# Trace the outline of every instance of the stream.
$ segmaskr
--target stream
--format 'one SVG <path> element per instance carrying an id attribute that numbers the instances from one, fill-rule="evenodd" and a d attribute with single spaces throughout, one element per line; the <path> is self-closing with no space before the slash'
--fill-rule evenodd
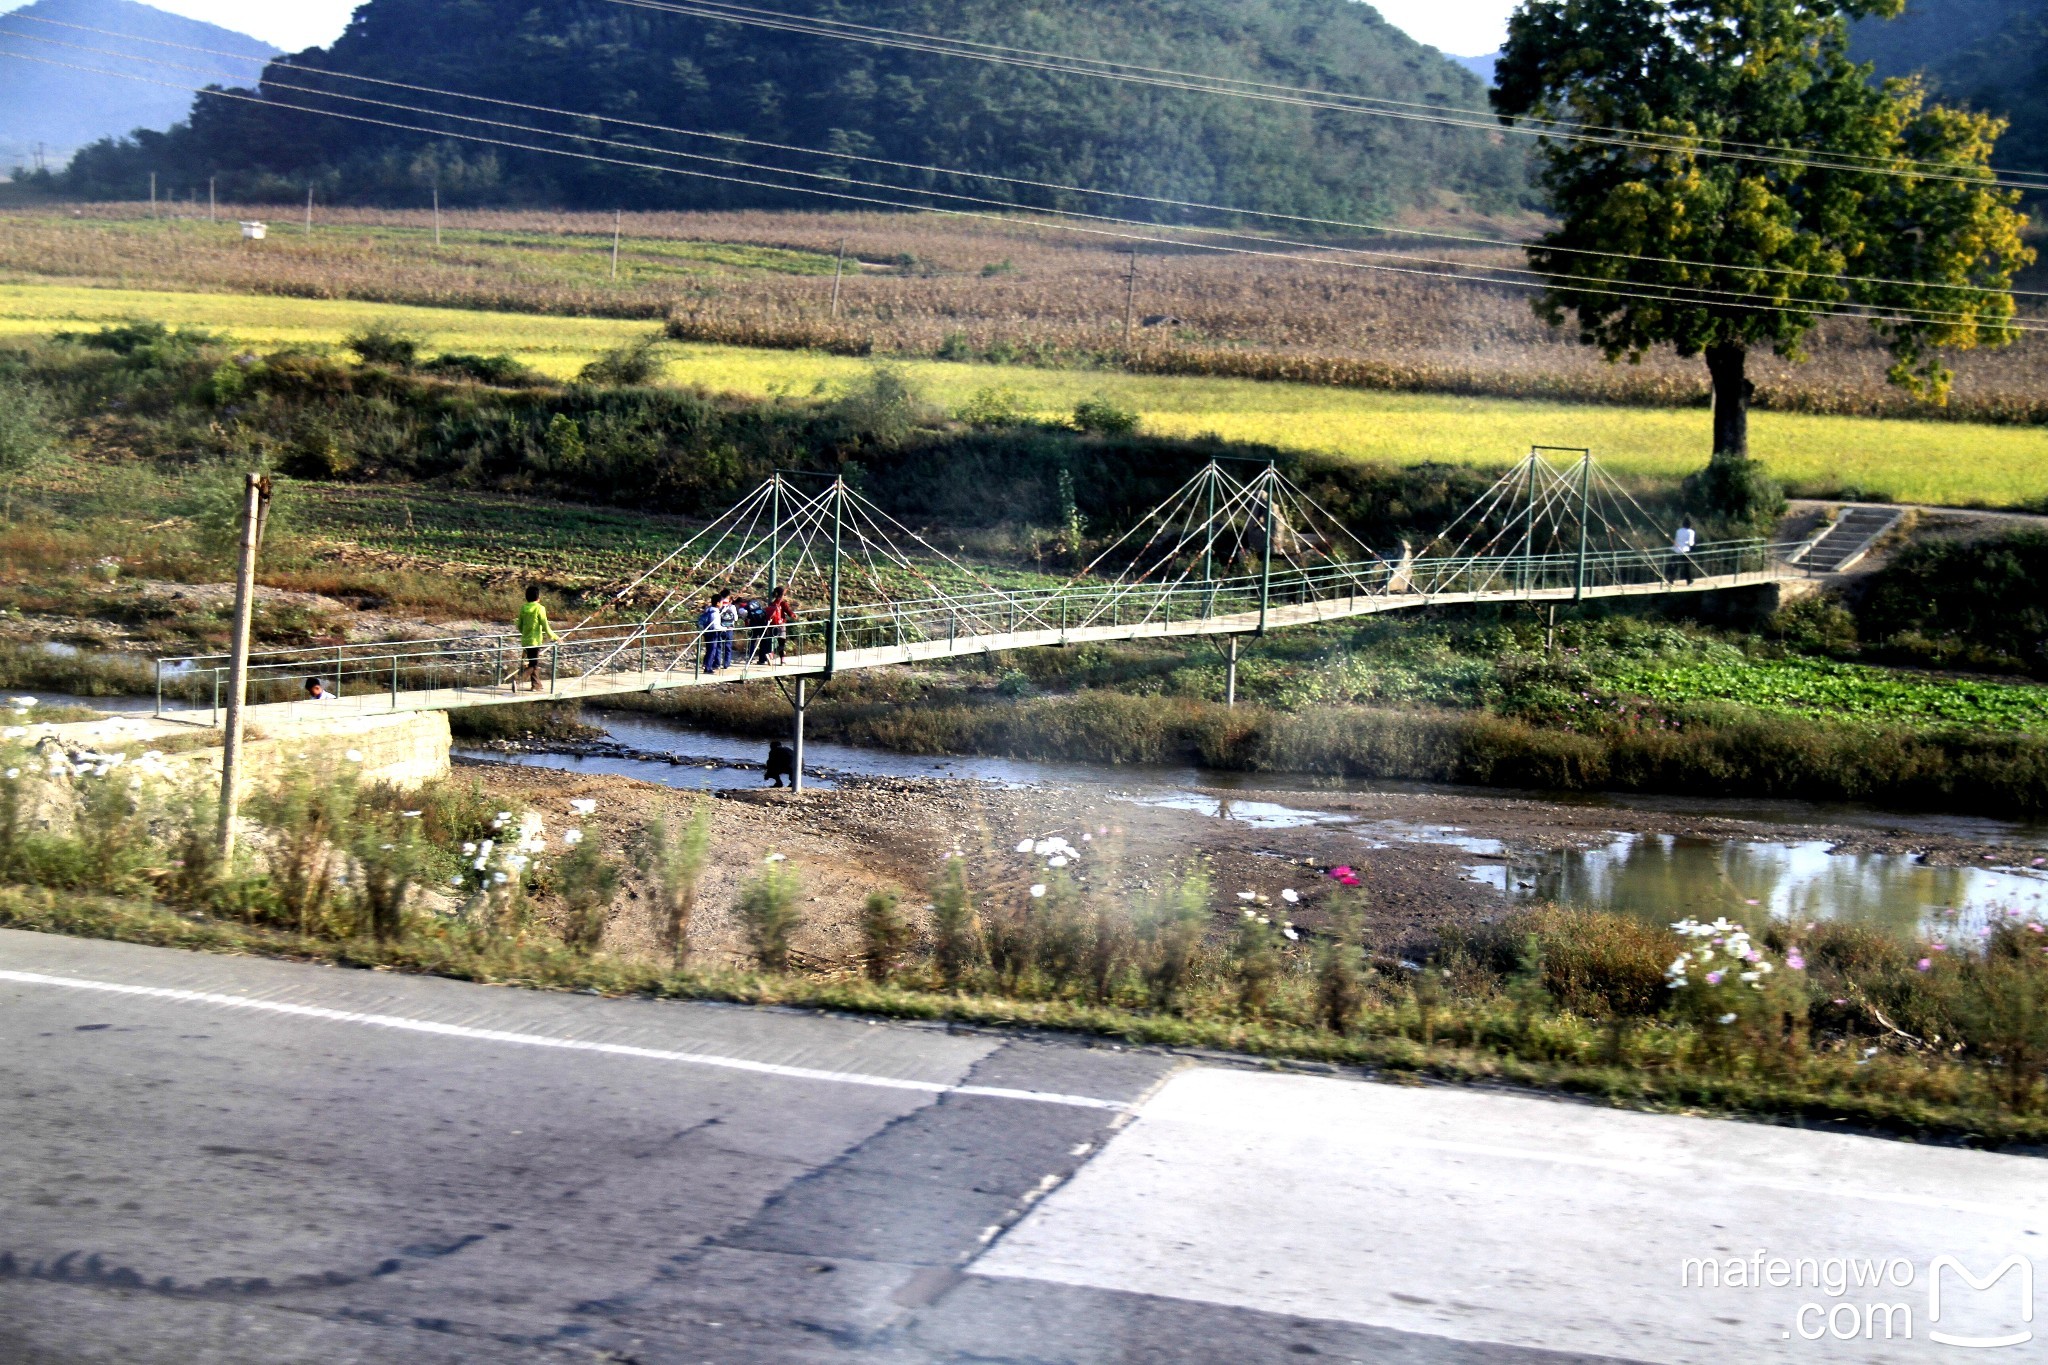
<path id="1" fill-rule="evenodd" d="M 1135 802 L 1271 829 L 1328 828 L 1353 833 L 1363 849 L 1406 843 L 1454 848 L 1468 857 L 1465 874 L 1513 899 L 1625 912 L 1664 923 L 1683 917 L 1739 916 L 1742 909 L 1803 921 L 1839 917 L 1899 931 L 1973 932 L 2000 914 L 2048 920 L 2048 866 L 1939 866 L 1908 853 L 1833 853 L 1827 840 L 1778 841 L 1615 832 L 1592 848 L 1539 848 L 1474 835 L 1456 825 L 1369 819 L 1303 804 L 1304 789 L 1338 794 L 1420 792 L 1457 797 L 1500 795 L 1477 789 L 1221 772 L 1188 767 L 1138 767 L 998 758 L 921 756 L 813 741 L 805 747 L 809 784 L 830 790 L 835 776 L 967 779 L 1018 787 L 1092 787 Z M 642 713 L 593 711 L 587 717 L 633 756 L 457 749 L 464 757 L 571 771 L 622 775 L 684 789 L 757 789 L 765 742 L 710 732 Z M 1571 807 L 1659 812 L 1798 825 L 1826 824 L 1998 843 L 2048 843 L 2048 826 L 1974 817 L 1911 815 L 1797 802 L 1516 793 Z"/>

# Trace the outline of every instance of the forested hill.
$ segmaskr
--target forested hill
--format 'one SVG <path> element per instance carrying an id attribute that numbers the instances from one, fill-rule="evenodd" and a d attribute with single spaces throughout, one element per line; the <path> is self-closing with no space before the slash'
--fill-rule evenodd
<path id="1" fill-rule="evenodd" d="M 2011 169 L 2048 170 L 2048 0 L 1909 0 L 1905 13 L 1895 20 L 1866 20 L 1853 27 L 1852 52 L 1859 60 L 1873 61 L 1880 76 L 1921 74 L 1938 99 L 1996 113 L 2011 119 L 2011 127 L 2000 141 L 1995 162 Z"/>
<path id="2" fill-rule="evenodd" d="M 295 64 L 687 129 L 1037 180 L 1323 216 L 1360 216 L 1438 200 L 1446 190 L 1487 208 L 1519 201 L 1525 185 L 1521 150 L 1493 133 L 1202 94 L 745 26 L 604 0 L 369 0 L 335 46 L 294 57 Z M 77 161 L 70 189 L 84 194 L 131 195 L 150 169 L 192 177 L 216 174 L 242 198 L 292 198 L 317 178 L 333 199 L 418 205 L 437 181 L 450 202 L 543 204 L 595 208 L 830 206 L 831 199 L 487 146 L 276 107 L 312 104 L 388 120 L 561 147 L 569 143 L 305 94 L 306 86 L 558 127 L 548 116 L 495 110 L 273 66 L 264 82 L 268 106 L 201 98 L 189 128 L 160 147 L 97 146 Z M 1404 35 L 1359 0 L 869 0 L 777 0 L 776 8 L 896 29 L 1412 102 L 1484 109 L 1484 87 L 1468 71 Z M 714 143 L 615 125 L 588 130 L 622 142 L 1042 204 L 1045 193 Z M 585 143 L 582 149 L 634 162 L 669 159 Z M 1123 214 L 1138 206 L 1097 199 L 1070 206 Z M 702 161 L 670 164 L 717 172 Z"/>
<path id="3" fill-rule="evenodd" d="M 103 137 L 125 135 L 138 128 L 167 129 L 184 116 L 191 97 L 174 86 L 194 80 L 247 80 L 277 49 L 254 38 L 125 0 L 38 0 L 0 17 L 0 171 L 35 164 L 38 145 L 47 164 L 60 166 L 79 148 Z M 145 58 L 173 56 L 183 70 L 166 78 L 164 68 Z"/>

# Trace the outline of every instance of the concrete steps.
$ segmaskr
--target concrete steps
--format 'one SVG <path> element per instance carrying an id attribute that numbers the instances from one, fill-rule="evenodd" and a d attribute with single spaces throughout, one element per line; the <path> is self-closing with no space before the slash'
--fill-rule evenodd
<path id="1" fill-rule="evenodd" d="M 1877 540 L 1896 526 L 1904 517 L 1903 509 L 1886 506 L 1851 506 L 1844 509 L 1829 528 L 1798 558 L 1799 565 L 1818 575 L 1847 572 L 1868 555 Z"/>

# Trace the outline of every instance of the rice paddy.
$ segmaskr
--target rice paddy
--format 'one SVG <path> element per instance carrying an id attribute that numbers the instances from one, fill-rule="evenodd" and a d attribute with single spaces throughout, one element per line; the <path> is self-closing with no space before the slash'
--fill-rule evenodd
<path id="1" fill-rule="evenodd" d="M 1147 431 L 1225 438 L 1397 464 L 1429 460 L 1486 467 L 1506 466 L 1533 444 L 1590 446 L 1610 469 L 1646 481 L 1672 480 L 1700 466 L 1709 447 L 1710 416 L 1705 408 L 1657 408 L 1384 392 L 1248 380 L 1012 367 L 918 359 L 894 362 L 935 403 L 954 410 L 986 388 L 1008 389 L 1023 409 L 1048 418 L 1065 417 L 1079 401 L 1099 393 L 1142 414 Z M 142 318 L 226 333 L 254 348 L 338 347 L 346 334 L 378 321 L 426 337 L 429 350 L 508 354 L 548 375 L 568 379 L 598 353 L 648 335 L 651 322 L 314 299 L 0 282 L 0 338 L 82 330 Z M 2037 507 L 2048 505 L 2048 428 L 1763 412 L 1752 417 L 1753 450 L 1796 495 L 1868 497 L 1954 506 Z M 668 349 L 668 381 L 758 397 L 801 397 L 832 390 L 867 373 L 874 362 L 810 352 L 677 343 Z"/>

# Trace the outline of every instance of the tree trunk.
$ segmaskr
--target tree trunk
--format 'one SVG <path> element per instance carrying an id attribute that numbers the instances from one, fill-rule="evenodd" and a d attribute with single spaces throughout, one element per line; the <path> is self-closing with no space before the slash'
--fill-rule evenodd
<path id="1" fill-rule="evenodd" d="M 1738 342 L 1710 346 L 1705 353 L 1713 388 L 1713 458 L 1718 461 L 1748 459 L 1747 418 L 1754 387 L 1746 377 L 1746 347 Z"/>

